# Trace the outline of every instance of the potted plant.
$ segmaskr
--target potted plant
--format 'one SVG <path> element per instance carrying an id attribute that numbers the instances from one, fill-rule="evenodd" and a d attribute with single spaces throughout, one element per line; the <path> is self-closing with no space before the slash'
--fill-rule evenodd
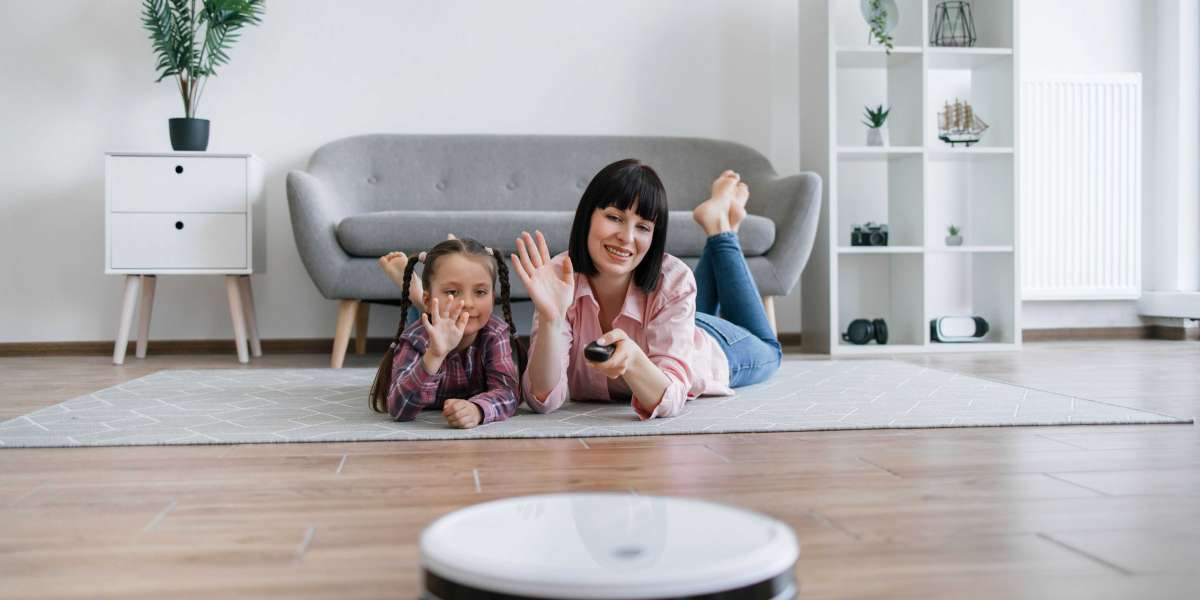
<path id="1" fill-rule="evenodd" d="M 229 62 L 228 50 L 238 38 L 241 27 L 260 23 L 265 0 L 204 0 L 198 10 L 196 0 L 144 0 L 142 15 L 144 26 L 149 32 L 158 61 L 156 67 L 160 74 L 157 83 L 168 77 L 174 77 L 184 105 L 184 117 L 169 119 L 169 132 L 173 150 L 206 150 L 208 144 L 209 120 L 194 118 L 207 78 L 216 74 L 216 68 Z"/>
<path id="2" fill-rule="evenodd" d="M 947 246 L 961 246 L 963 243 L 963 239 L 960 233 L 960 228 L 952 224 L 948 226 L 948 231 L 949 235 L 944 239 Z"/>
<path id="3" fill-rule="evenodd" d="M 880 105 L 873 109 L 868 106 L 864 107 L 864 115 L 866 119 L 862 123 L 868 127 L 867 134 L 867 146 L 884 146 L 888 145 L 888 132 L 885 125 L 886 119 L 890 111 L 890 107 L 887 109 Z"/>
<path id="4" fill-rule="evenodd" d="M 886 54 L 890 55 L 893 45 L 893 39 L 890 32 L 898 25 L 898 10 L 894 0 L 860 0 L 860 11 L 870 30 L 869 41 L 874 41 L 884 46 Z"/>

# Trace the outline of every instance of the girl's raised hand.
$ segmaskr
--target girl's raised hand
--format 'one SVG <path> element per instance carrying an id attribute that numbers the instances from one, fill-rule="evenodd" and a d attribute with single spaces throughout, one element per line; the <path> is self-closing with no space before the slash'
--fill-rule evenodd
<path id="1" fill-rule="evenodd" d="M 528 291 L 540 318 L 549 321 L 564 318 L 568 309 L 573 302 L 574 290 L 574 274 L 572 265 L 569 257 L 565 257 L 561 269 L 556 269 L 552 264 L 546 241 L 541 232 L 536 231 L 536 240 L 527 232 L 523 232 L 521 237 L 517 237 L 516 244 L 518 253 L 511 256 L 513 266 Z"/>
<path id="2" fill-rule="evenodd" d="M 434 297 L 431 301 L 430 311 L 421 315 L 422 324 L 429 337 L 429 347 L 425 352 L 439 358 L 443 358 L 459 344 L 464 334 L 466 325 L 470 317 L 469 313 L 463 309 L 463 301 L 454 298 L 443 310 L 440 306 L 438 298 Z"/>

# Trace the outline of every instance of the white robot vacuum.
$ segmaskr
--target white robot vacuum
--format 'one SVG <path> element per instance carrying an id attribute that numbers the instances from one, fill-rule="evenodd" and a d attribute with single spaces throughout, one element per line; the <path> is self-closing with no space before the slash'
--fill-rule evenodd
<path id="1" fill-rule="evenodd" d="M 450 513 L 429 525 L 421 535 L 420 550 L 424 578 L 421 600 L 632 600 L 671 599 L 712 600 L 787 600 L 797 596 L 794 569 L 800 548 L 789 526 L 754 512 L 705 501 L 627 494 L 585 494 L 529 495 L 484 503 Z"/>

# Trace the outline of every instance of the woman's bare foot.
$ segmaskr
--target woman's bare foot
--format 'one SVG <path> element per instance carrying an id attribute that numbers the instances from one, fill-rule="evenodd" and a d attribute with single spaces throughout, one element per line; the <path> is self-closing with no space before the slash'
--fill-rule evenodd
<path id="1" fill-rule="evenodd" d="M 398 288 L 403 289 L 404 285 L 404 273 L 409 259 L 404 252 L 394 251 L 380 257 L 379 262 L 381 267 Z"/>
<path id="2" fill-rule="evenodd" d="M 749 192 L 748 185 L 744 182 L 739 182 L 736 187 L 733 199 L 730 205 L 728 218 L 732 231 L 737 232 L 747 213 L 746 206 L 749 196 Z"/>
<path id="3" fill-rule="evenodd" d="M 710 236 L 719 233 L 732 230 L 730 222 L 731 205 L 734 204 L 736 188 L 740 178 L 734 171 L 727 170 L 716 179 L 712 186 L 712 196 L 694 209 L 693 214 L 694 219 L 704 230 Z"/>

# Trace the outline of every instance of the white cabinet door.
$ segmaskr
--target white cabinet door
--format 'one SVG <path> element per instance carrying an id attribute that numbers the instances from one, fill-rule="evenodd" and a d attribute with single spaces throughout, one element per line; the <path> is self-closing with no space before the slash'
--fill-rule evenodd
<path id="1" fill-rule="evenodd" d="M 110 215 L 111 269 L 244 269 L 247 265 L 247 223 L 245 214 L 203 214 L 115 213 Z"/>
<path id="2" fill-rule="evenodd" d="M 110 208 L 114 212 L 243 212 L 247 211 L 246 190 L 246 159 L 237 157 L 209 157 L 109 156 L 107 163 L 107 180 Z"/>

